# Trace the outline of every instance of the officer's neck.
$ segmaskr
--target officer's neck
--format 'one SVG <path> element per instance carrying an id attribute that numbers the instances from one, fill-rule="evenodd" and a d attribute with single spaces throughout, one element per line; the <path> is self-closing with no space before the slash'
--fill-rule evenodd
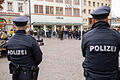
<path id="1" fill-rule="evenodd" d="M 101 20 L 95 19 L 95 22 L 99 22 L 102 21 L 107 22 L 109 20 L 106 18 L 104 19 L 99 19 Z"/>
<path id="2" fill-rule="evenodd" d="M 25 30 L 25 27 L 16 27 L 16 30 Z"/>

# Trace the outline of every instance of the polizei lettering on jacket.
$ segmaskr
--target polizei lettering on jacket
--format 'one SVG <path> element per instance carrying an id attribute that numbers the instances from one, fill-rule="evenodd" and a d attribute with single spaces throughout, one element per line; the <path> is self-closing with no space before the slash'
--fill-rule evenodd
<path id="1" fill-rule="evenodd" d="M 8 55 L 27 55 L 27 50 L 7 50 Z"/>
<path id="2" fill-rule="evenodd" d="M 90 48 L 90 52 L 94 51 L 99 52 L 105 51 L 106 52 L 116 52 L 116 46 L 103 45 L 96 45 L 92 46 L 91 44 Z"/>

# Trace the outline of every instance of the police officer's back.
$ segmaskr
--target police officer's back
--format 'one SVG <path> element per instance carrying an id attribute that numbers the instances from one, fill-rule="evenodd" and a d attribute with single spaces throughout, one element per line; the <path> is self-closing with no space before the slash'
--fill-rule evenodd
<path id="1" fill-rule="evenodd" d="M 110 8 L 108 6 L 104 6 L 99 8 L 93 12 L 91 14 L 96 21 L 96 23 L 92 25 L 92 30 L 83 35 L 82 44 L 82 52 L 85 59 L 83 63 L 83 67 L 85 71 L 86 80 L 117 80 L 118 70 L 118 58 L 120 47 L 120 35 L 115 31 L 111 29 L 110 30 L 110 26 L 107 22 L 107 18 L 110 12 Z"/>
<path id="2" fill-rule="evenodd" d="M 26 16 L 21 16 L 19 17 L 18 17 L 14 20 L 12 21 L 15 23 L 17 30 L 15 33 L 16 34 L 12 37 L 10 39 L 6 45 L 8 57 L 8 60 L 12 62 L 10 64 L 9 68 L 10 66 L 10 71 L 13 75 L 13 80 L 37 80 L 37 77 L 39 69 L 37 66 L 41 63 L 42 59 L 42 53 L 37 42 L 32 36 L 28 35 L 26 35 L 25 26 L 27 25 L 28 19 Z"/>

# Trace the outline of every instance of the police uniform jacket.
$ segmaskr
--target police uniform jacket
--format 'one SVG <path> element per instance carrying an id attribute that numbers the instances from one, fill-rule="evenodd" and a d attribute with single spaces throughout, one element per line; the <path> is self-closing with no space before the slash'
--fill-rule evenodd
<path id="1" fill-rule="evenodd" d="M 28 35 L 25 34 L 27 33 L 23 30 L 20 30 L 16 31 L 15 35 L 8 41 L 6 45 L 8 57 L 8 61 L 9 60 L 16 64 L 23 66 L 34 66 L 32 65 L 36 66 L 39 65 L 42 60 L 42 53 L 37 42 L 32 36 Z"/>
<path id="2" fill-rule="evenodd" d="M 101 21 L 96 23 L 92 26 L 93 29 L 83 35 L 82 44 L 82 53 L 85 58 L 84 62 L 83 63 L 83 67 L 86 71 L 91 72 L 96 74 L 100 74 L 106 76 L 110 74 L 113 74 L 117 72 L 118 66 L 118 58 L 120 47 L 120 34 L 117 32 L 111 29 L 110 30 L 110 25 L 106 22 Z M 108 76 L 111 77 L 116 77 L 114 76 Z M 95 78 L 95 75 L 94 76 Z"/>

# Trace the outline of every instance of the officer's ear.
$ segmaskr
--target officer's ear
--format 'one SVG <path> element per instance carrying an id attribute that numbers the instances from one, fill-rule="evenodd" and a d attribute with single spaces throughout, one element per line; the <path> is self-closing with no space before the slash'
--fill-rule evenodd
<path id="1" fill-rule="evenodd" d="M 14 28 L 16 31 L 17 28 L 14 24 Z"/>
<path id="2" fill-rule="evenodd" d="M 30 27 L 27 25 L 25 26 L 25 30 Z"/>

